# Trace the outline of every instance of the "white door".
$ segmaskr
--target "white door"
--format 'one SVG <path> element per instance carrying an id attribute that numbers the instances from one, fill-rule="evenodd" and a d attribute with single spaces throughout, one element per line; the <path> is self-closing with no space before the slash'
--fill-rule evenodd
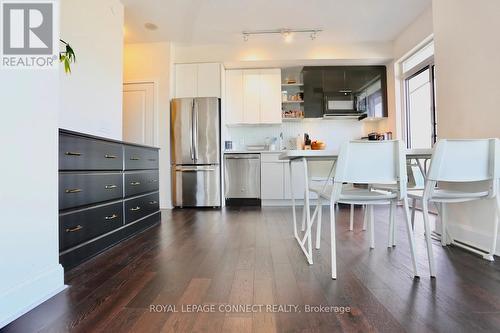
<path id="1" fill-rule="evenodd" d="M 260 122 L 260 95 L 261 91 L 260 86 L 260 70 L 243 70 L 243 113 L 244 123 L 252 124 L 256 124 Z"/>
<path id="2" fill-rule="evenodd" d="M 197 83 L 197 97 L 221 97 L 221 65 L 218 63 L 202 63 L 198 64 Z"/>
<path id="3" fill-rule="evenodd" d="M 128 142 L 147 145 L 155 145 L 155 138 L 156 134 L 155 127 L 154 83 L 132 83 L 130 84 L 124 84 L 123 101 L 123 140 Z"/>
<path id="4" fill-rule="evenodd" d="M 282 123 L 281 108 L 281 69 L 265 69 L 261 71 L 260 94 L 260 123 Z"/>
<path id="5" fill-rule="evenodd" d="M 175 64 L 175 98 L 183 98 L 198 97 L 198 64 Z"/>
<path id="6" fill-rule="evenodd" d="M 226 99 L 227 103 L 226 108 L 226 124 L 238 124 L 243 123 L 243 70 L 226 70 Z"/>

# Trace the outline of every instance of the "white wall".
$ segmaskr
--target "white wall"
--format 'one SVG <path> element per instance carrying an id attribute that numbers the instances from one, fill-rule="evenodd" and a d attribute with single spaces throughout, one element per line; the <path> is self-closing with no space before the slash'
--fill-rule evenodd
<path id="1" fill-rule="evenodd" d="M 500 86 L 497 81 L 500 76 L 500 64 L 498 57 L 500 50 L 497 34 L 500 29 L 500 22 L 497 17 L 500 12 L 500 2 L 496 0 L 485 0 L 478 2 L 466 0 L 433 0 L 433 16 L 437 89 L 437 110 L 438 136 L 442 138 L 477 138 L 500 137 Z M 494 210 L 493 201 L 453 206 L 449 218 L 454 222 L 452 231 L 457 238 L 482 248 L 488 248 L 492 233 Z M 497 246 L 497 255 L 500 251 Z"/>
<path id="2" fill-rule="evenodd" d="M 233 44 L 221 44 L 189 45 L 176 43 L 174 49 L 174 63 L 204 62 L 223 62 L 226 68 L 245 67 L 258 67 L 264 64 L 268 67 L 288 65 L 322 64 L 326 61 L 338 60 L 347 63 L 352 63 L 356 62 L 369 64 L 380 63 L 392 59 L 392 43 L 335 44 L 322 41 L 321 36 L 314 40 L 295 41 L 289 44 L 280 41 L 276 43 L 262 42 L 255 40 L 243 41 Z"/>
<path id="3" fill-rule="evenodd" d="M 37 70 L 30 69 L 0 70 L 0 106 L 2 117 L 0 124 L 0 155 L 2 159 L 0 166 L 0 172 L 3 176 L 0 191 L 0 328 L 64 288 L 63 269 L 59 264 L 58 237 L 58 119 L 59 97 L 59 73 L 57 69 Z"/>
<path id="4" fill-rule="evenodd" d="M 393 42 L 393 61 L 387 63 L 388 100 L 388 119 L 383 121 L 378 124 L 378 128 L 374 128 L 380 132 L 391 131 L 398 138 L 402 138 L 402 123 L 401 112 L 403 112 L 400 97 L 402 93 L 400 90 L 401 80 L 400 82 L 399 62 L 402 57 L 404 57 L 433 33 L 432 10 L 432 6 L 429 6 L 422 14 L 399 34 Z"/>
<path id="5" fill-rule="evenodd" d="M 124 50 L 124 82 L 154 82 L 155 86 L 155 107 L 157 114 L 157 130 L 158 136 L 155 141 L 160 148 L 160 208 L 171 208 L 170 147 L 170 47 L 170 43 L 163 43 L 126 44 Z"/>
<path id="6" fill-rule="evenodd" d="M 119 0 L 63 0 L 61 6 L 61 38 L 71 44 L 75 51 L 78 62 L 72 66 L 72 73 L 69 77 L 61 70 L 61 107 L 59 115 L 59 127 L 105 137 L 122 140 L 122 105 L 123 37 L 124 11 L 123 6 Z"/>
<path id="7" fill-rule="evenodd" d="M 356 120 L 334 120 L 312 119 L 308 119 L 301 121 L 285 121 L 282 125 L 262 126 L 240 126 L 228 127 L 226 140 L 233 140 L 234 150 L 244 150 L 246 145 L 264 144 L 266 139 L 274 137 L 278 138 L 281 132 L 284 138 L 283 143 L 287 149 L 295 149 L 295 141 L 298 134 L 308 133 L 312 140 L 320 140 L 326 143 L 328 150 L 338 150 L 344 142 L 355 139 L 358 139 L 363 136 L 363 123 Z"/>

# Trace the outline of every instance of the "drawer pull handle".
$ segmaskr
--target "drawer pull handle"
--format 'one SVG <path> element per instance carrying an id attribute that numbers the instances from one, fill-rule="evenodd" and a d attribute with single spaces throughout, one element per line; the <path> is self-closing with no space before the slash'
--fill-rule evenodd
<path id="1" fill-rule="evenodd" d="M 114 214 L 110 216 L 106 216 L 105 219 L 106 220 L 112 220 L 118 217 L 118 215 L 116 214 Z"/>
<path id="2" fill-rule="evenodd" d="M 149 161 L 153 162 L 157 160 L 155 159 L 148 159 L 148 161 Z"/>
<path id="3" fill-rule="evenodd" d="M 141 184 L 140 182 L 136 181 L 132 182 L 131 181 L 130 185 L 135 186 L 137 186 Z"/>
<path id="4" fill-rule="evenodd" d="M 142 208 L 138 206 L 134 208 L 129 209 L 131 210 L 129 211 L 138 211 Z"/>
<path id="5" fill-rule="evenodd" d="M 82 229 L 84 228 L 80 225 L 76 225 L 78 226 L 71 228 L 67 228 L 66 231 L 68 233 L 76 232 L 81 230 Z"/>
<path id="6" fill-rule="evenodd" d="M 70 156 L 80 156 L 83 154 L 78 152 L 74 152 L 68 151 L 70 152 L 65 152 L 65 155 Z"/>
<path id="7" fill-rule="evenodd" d="M 130 160 L 134 161 L 138 161 L 141 159 L 138 157 L 130 157 Z"/>
<path id="8" fill-rule="evenodd" d="M 158 203 L 157 201 L 150 201 L 149 203 L 150 205 L 154 205 Z"/>
<path id="9" fill-rule="evenodd" d="M 104 155 L 105 158 L 110 159 L 114 159 L 119 158 L 115 155 L 109 155 L 108 154 Z"/>
<path id="10" fill-rule="evenodd" d="M 155 183 L 159 181 L 155 179 L 148 181 L 151 183 Z"/>
<path id="11" fill-rule="evenodd" d="M 65 192 L 66 193 L 68 194 L 79 193 L 83 191 L 82 189 L 66 189 Z"/>
<path id="12" fill-rule="evenodd" d="M 113 189 L 117 188 L 117 185 L 107 185 L 106 184 L 105 189 Z"/>

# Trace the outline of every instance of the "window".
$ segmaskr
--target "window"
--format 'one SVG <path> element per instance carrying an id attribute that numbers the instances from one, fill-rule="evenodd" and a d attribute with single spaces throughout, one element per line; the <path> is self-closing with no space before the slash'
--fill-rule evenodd
<path id="1" fill-rule="evenodd" d="M 404 83 L 405 105 L 405 135 L 408 148 L 431 148 L 437 140 L 436 125 L 435 100 L 435 67 L 433 61 L 433 53 L 434 47 L 432 42 L 425 46 L 402 63 Z"/>

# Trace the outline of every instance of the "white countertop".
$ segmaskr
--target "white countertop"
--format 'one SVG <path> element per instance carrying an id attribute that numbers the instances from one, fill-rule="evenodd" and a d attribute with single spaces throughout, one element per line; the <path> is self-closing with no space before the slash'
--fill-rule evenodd
<path id="1" fill-rule="evenodd" d="M 304 157 L 310 159 L 319 159 L 323 158 L 328 159 L 335 158 L 339 155 L 339 151 L 329 150 L 285 150 L 280 155 L 280 160 L 291 160 Z M 421 159 L 430 158 L 434 149 L 407 149 L 406 152 L 407 158 L 416 158 Z"/>
<path id="2" fill-rule="evenodd" d="M 224 154 L 280 154 L 286 151 L 287 150 L 273 150 L 275 151 L 267 150 L 259 150 L 255 151 L 249 150 L 226 150 L 225 149 Z"/>

